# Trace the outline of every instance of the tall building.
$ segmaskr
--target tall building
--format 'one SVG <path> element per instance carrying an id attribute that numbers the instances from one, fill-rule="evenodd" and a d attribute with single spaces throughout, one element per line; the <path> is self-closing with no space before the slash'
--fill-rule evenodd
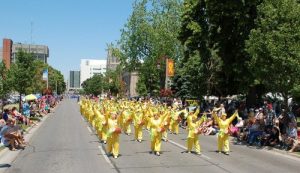
<path id="1" fill-rule="evenodd" d="M 107 70 L 116 70 L 117 66 L 121 63 L 120 62 L 118 58 L 113 56 L 112 54 L 112 50 L 110 49 L 108 49 L 107 60 Z"/>
<path id="2" fill-rule="evenodd" d="M 37 45 L 27 44 L 17 43 L 12 45 L 12 51 L 11 62 L 14 63 L 16 58 L 17 52 L 22 50 L 22 51 L 26 52 L 33 53 L 34 58 L 35 58 L 45 63 L 47 63 L 47 59 L 49 56 L 49 51 L 48 46 L 42 45 Z"/>
<path id="3" fill-rule="evenodd" d="M 102 60 L 88 59 L 81 59 L 80 70 L 80 85 L 86 80 L 90 78 L 96 74 L 104 74 L 106 71 L 106 60 Z"/>
<path id="4" fill-rule="evenodd" d="M 80 84 L 80 71 L 70 71 L 69 84 L 69 89 L 79 89 L 81 87 Z"/>
<path id="5" fill-rule="evenodd" d="M 13 63 L 14 63 L 16 59 L 17 52 L 23 50 L 21 51 L 32 53 L 35 58 L 40 60 L 45 63 L 47 63 L 47 60 L 49 56 L 49 51 L 48 46 L 42 45 L 35 45 L 29 44 L 15 43 L 10 39 L 3 39 L 3 47 L 1 48 L 0 49 L 1 56 L 0 57 L 6 65 L 7 68 L 10 68 L 12 62 Z"/>

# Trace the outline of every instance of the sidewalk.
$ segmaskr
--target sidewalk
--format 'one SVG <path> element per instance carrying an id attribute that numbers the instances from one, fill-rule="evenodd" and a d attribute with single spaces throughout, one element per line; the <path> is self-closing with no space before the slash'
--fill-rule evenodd
<path id="1" fill-rule="evenodd" d="M 15 159 L 16 159 L 18 155 L 22 150 L 11 151 L 8 147 L 6 147 L 0 151 L 0 173 L 4 172 L 8 169 L 7 168 L 11 167 L 11 163 L 13 163 Z M 40 122 L 39 122 L 37 126 L 32 126 L 27 129 L 24 135 L 24 138 L 27 143 L 31 142 L 30 141 L 30 140 L 35 133 L 44 123 L 48 118 L 49 117 L 53 116 L 54 112 L 59 105 L 59 104 L 54 108 L 53 108 L 51 112 L 42 118 Z"/>

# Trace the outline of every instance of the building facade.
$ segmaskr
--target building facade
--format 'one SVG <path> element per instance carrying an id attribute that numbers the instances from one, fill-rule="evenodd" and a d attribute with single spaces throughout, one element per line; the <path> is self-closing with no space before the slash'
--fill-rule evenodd
<path id="1" fill-rule="evenodd" d="M 5 64 L 7 68 L 10 68 L 11 61 L 12 51 L 12 45 L 13 43 L 11 39 L 3 39 L 2 57 L 2 60 Z"/>
<path id="2" fill-rule="evenodd" d="M 125 92 L 127 97 L 134 97 L 138 96 L 138 94 L 136 90 L 137 88 L 138 76 L 138 72 L 126 72 L 122 74 L 122 79 L 125 83 L 125 87 L 126 91 Z"/>
<path id="3" fill-rule="evenodd" d="M 47 59 L 49 56 L 49 50 L 47 46 L 41 45 L 24 44 L 20 43 L 17 43 L 12 45 L 12 52 L 11 63 L 14 63 L 16 59 L 17 52 L 22 51 L 29 53 L 33 53 L 34 58 L 35 58 L 47 64 Z"/>
<path id="4" fill-rule="evenodd" d="M 92 77 L 97 74 L 104 74 L 106 71 L 107 64 L 105 63 L 108 61 L 104 60 L 86 59 L 81 59 L 80 70 L 80 85 L 86 80 Z"/>
<path id="5" fill-rule="evenodd" d="M 80 71 L 70 71 L 69 84 L 69 89 L 77 89 L 81 88 L 80 83 Z"/>
<path id="6" fill-rule="evenodd" d="M 116 70 L 117 66 L 121 63 L 120 62 L 118 58 L 113 56 L 112 54 L 112 50 L 110 49 L 106 50 L 108 51 L 107 58 L 107 65 L 106 69 L 108 70 L 112 70 L 112 71 Z"/>
<path id="7" fill-rule="evenodd" d="M 32 53 L 34 57 L 35 58 L 42 61 L 42 62 L 46 63 L 48 62 L 47 60 L 49 56 L 49 51 L 48 46 L 42 45 L 25 44 L 19 43 L 12 43 L 14 42 L 10 39 L 3 39 L 3 43 L 2 52 L 0 57 L 6 65 L 6 67 L 10 68 L 12 62 L 13 63 L 14 63 L 16 59 L 17 52 L 22 50 L 23 51 L 28 53 Z"/>

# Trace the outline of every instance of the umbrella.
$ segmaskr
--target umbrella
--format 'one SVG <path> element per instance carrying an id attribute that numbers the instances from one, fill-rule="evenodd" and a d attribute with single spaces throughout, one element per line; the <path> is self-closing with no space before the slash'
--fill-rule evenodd
<path id="1" fill-rule="evenodd" d="M 36 100 L 37 98 L 35 95 L 31 94 L 26 96 L 25 95 L 25 100 L 28 101 L 32 100 Z"/>

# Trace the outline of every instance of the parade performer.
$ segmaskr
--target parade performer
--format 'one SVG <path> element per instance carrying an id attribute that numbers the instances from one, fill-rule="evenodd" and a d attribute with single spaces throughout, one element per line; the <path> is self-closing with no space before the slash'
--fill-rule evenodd
<path id="1" fill-rule="evenodd" d="M 219 126 L 220 130 L 218 134 L 218 151 L 220 154 L 222 150 L 225 153 L 223 154 L 229 155 L 229 127 L 232 121 L 237 117 L 238 117 L 238 112 L 236 111 L 230 118 L 226 119 L 227 115 L 227 114 L 223 112 L 221 116 L 221 118 L 217 116 L 217 114 L 215 110 L 214 110 L 212 114 L 214 118 L 217 122 Z"/>
<path id="2" fill-rule="evenodd" d="M 188 132 L 187 143 L 187 153 L 191 153 L 191 151 L 193 148 L 194 145 L 196 154 L 200 155 L 201 153 L 201 149 L 199 143 L 199 134 L 201 133 L 200 126 L 203 122 L 205 118 L 205 116 L 202 116 L 200 120 L 197 120 L 197 116 L 191 116 L 190 122 L 188 122 L 188 126 L 187 128 Z"/>
<path id="3" fill-rule="evenodd" d="M 177 108 L 174 108 L 171 113 L 171 117 L 170 128 L 171 133 L 175 134 L 176 136 L 179 132 L 179 124 L 181 120 L 180 114 L 184 112 L 185 110 L 186 109 L 179 111 L 174 110 Z"/>
<path id="4" fill-rule="evenodd" d="M 168 141 L 168 130 L 170 130 L 170 126 L 171 118 L 170 113 L 171 115 L 170 109 L 164 109 L 166 110 L 162 110 L 160 114 L 162 115 L 163 114 L 167 114 L 167 115 L 164 120 L 164 122 L 162 122 L 163 126 L 163 127 L 165 130 L 162 134 L 162 140 L 166 142 Z"/>
<path id="5" fill-rule="evenodd" d="M 130 107 L 125 107 L 124 111 L 122 111 L 121 116 L 122 126 L 124 133 L 128 135 L 128 137 L 131 133 L 131 127 L 130 125 L 132 121 L 132 112 Z"/>
<path id="6" fill-rule="evenodd" d="M 151 147 L 151 152 L 149 153 L 154 153 L 158 156 L 160 156 L 161 147 L 162 133 L 165 131 L 163 123 L 165 119 L 167 116 L 167 114 L 166 114 L 159 116 L 159 115 L 158 111 L 154 113 L 150 110 L 150 114 L 154 115 L 153 116 L 153 118 L 147 120 L 150 124 L 150 129 Z"/>
<path id="7" fill-rule="evenodd" d="M 108 117 L 108 130 L 107 147 L 107 151 L 108 153 L 113 155 L 114 158 L 118 158 L 119 154 L 119 134 L 121 133 L 121 129 L 122 128 L 118 127 L 117 117 L 117 113 L 115 112 L 111 112 L 111 115 L 109 119 Z"/>
<path id="8" fill-rule="evenodd" d="M 142 130 L 144 123 L 145 125 L 144 121 L 144 117 L 143 110 L 141 109 L 136 109 L 136 110 L 133 114 L 133 120 L 134 124 L 135 136 L 134 135 L 135 140 L 141 143 L 142 141 L 143 135 Z"/>
<path id="9" fill-rule="evenodd" d="M 95 126 L 97 133 L 97 134 L 101 142 L 104 142 L 102 143 L 106 144 L 107 138 L 107 121 L 105 117 L 103 109 L 101 111 L 99 107 L 98 108 L 95 112 L 97 118 L 96 121 L 96 128 Z"/>

